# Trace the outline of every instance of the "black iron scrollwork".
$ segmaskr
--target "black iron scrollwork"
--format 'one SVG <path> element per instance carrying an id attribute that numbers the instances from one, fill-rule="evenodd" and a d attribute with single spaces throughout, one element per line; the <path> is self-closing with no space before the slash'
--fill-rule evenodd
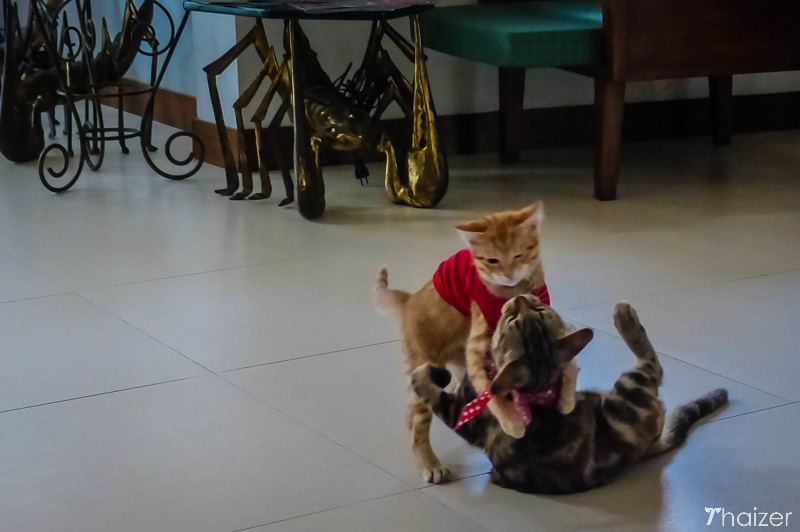
<path id="1" fill-rule="evenodd" d="M 91 0 L 30 0 L 28 24 L 23 31 L 19 21 L 17 4 L 3 0 L 7 52 L 0 116 L 0 152 L 13 161 L 27 161 L 39 158 L 39 175 L 44 186 L 54 192 L 67 191 L 78 179 L 86 166 L 95 171 L 103 165 L 107 141 L 117 141 L 124 153 L 130 153 L 125 141 L 139 137 L 145 160 L 156 173 L 170 179 L 184 179 L 196 173 L 202 166 L 205 152 L 201 140 L 188 131 L 171 135 L 165 146 L 166 160 L 178 168 L 178 173 L 163 169 L 151 155 L 156 149 L 151 142 L 155 98 L 188 20 L 188 11 L 177 25 L 166 7 L 157 0 L 142 0 L 138 9 L 132 0 L 126 0 L 122 29 L 112 40 L 105 18 L 99 32 L 92 14 Z M 51 119 L 51 138 L 55 136 L 55 110 L 58 106 L 64 108 L 65 144 L 56 141 L 45 147 L 41 114 L 46 113 Z M 138 55 L 150 58 L 150 78 L 144 87 L 133 87 L 122 78 L 132 66 Z M 146 96 L 147 102 L 139 129 L 125 127 L 124 112 L 126 98 Z M 102 102 L 116 98 L 118 121 L 116 127 L 105 127 Z M 185 160 L 172 154 L 174 140 L 181 137 L 190 137 L 194 146 Z M 169 30 L 166 36 L 157 35 L 156 17 L 165 19 Z"/>

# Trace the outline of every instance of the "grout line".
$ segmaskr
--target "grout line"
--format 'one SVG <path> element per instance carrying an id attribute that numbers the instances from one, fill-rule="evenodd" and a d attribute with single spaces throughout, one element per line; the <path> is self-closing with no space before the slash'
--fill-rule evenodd
<path id="1" fill-rule="evenodd" d="M 54 283 L 63 289 L 65 291 L 52 294 L 47 294 L 47 295 L 16 299 L 0 302 L 0 304 L 37 299 L 48 297 L 73 293 L 73 290 L 57 280 L 24 261 L 10 252 L 4 247 L 1 251 L 15 261 L 16 261 Z"/>
<path id="2" fill-rule="evenodd" d="M 233 532 L 243 532 L 266 526 L 274 525 L 276 524 L 303 518 L 309 516 L 358 505 L 367 503 L 405 494 L 412 493 L 412 490 L 409 491 L 386 495 L 365 500 L 351 503 L 331 508 L 316 511 L 305 514 L 256 525 L 232 531 Z"/>
<path id="3" fill-rule="evenodd" d="M 661 356 L 663 356 L 698 369 L 712 374 L 738 384 L 781 400 L 786 402 L 783 404 L 790 404 L 792 400 L 778 395 L 768 391 L 728 376 L 709 369 L 662 352 L 656 351 Z"/>
<path id="4" fill-rule="evenodd" d="M 800 403 L 800 401 L 794 401 L 784 404 L 780 405 L 776 405 L 755 410 L 750 412 L 745 412 L 738 414 L 722 418 L 717 419 L 713 419 L 702 423 L 703 426 L 718 422 L 721 422 L 731 420 L 745 416 L 747 416 L 779 408 L 782 408 Z M 696 424 L 693 426 L 700 426 Z"/>
<path id="5" fill-rule="evenodd" d="M 65 291 L 56 293 L 30 297 L 24 298 L 14 299 L 0 302 L 0 305 L 30 301 L 52 297 L 75 294 L 76 293 L 65 287 Z"/>
<path id="6" fill-rule="evenodd" d="M 786 404 L 791 404 L 792 400 L 743 382 L 728 376 L 690 362 L 684 360 L 656 349 L 656 353 L 660 356 L 665 357 L 715 375 L 730 381 L 771 396 L 786 402 L 785 404 L 776 406 L 783 406 Z M 600 328 L 596 328 L 582 322 L 567 318 L 572 322 L 592 329 L 617 339 L 624 341 L 617 333 L 613 333 Z"/>
<path id="7" fill-rule="evenodd" d="M 399 493 L 403 493 L 417 489 L 409 484 L 370 460 L 361 455 L 354 450 L 347 447 L 323 433 L 317 430 L 296 417 L 284 411 L 280 408 L 237 384 L 229 380 L 223 375 L 217 373 L 217 376 L 231 385 L 290 419 L 337 446 L 347 452 L 361 459 L 366 463 L 371 465 L 399 482 L 410 489 Z"/>
<path id="8" fill-rule="evenodd" d="M 428 494 L 425 490 L 437 486 L 433 485 L 417 490 L 418 493 L 439 505 L 461 516 L 482 529 L 489 532 L 489 529 L 480 523 L 476 521 L 467 515 L 441 501 Z M 474 476 L 466 477 L 454 481 L 450 483 L 458 482 L 467 478 L 473 478 L 481 475 L 472 475 Z"/>
<path id="9" fill-rule="evenodd" d="M 160 281 L 215 273 L 270 265 L 329 256 L 347 253 L 343 251 L 328 252 L 299 257 L 294 257 L 276 260 L 260 262 L 255 263 L 200 271 L 142 280 L 125 283 L 121 283 L 98 287 L 74 290 L 76 293 L 81 292 L 85 293 L 113 288 L 136 285 Z"/>
<path id="10" fill-rule="evenodd" d="M 194 376 L 186 377 L 159 382 L 124 388 L 75 397 L 71 398 L 58 400 L 32 405 L 14 408 L 6 410 L 0 411 L 0 415 L 13 412 L 51 405 L 107 395 L 144 388 L 156 386 L 211 376 L 209 375 L 196 375 Z"/>
<path id="11" fill-rule="evenodd" d="M 351 351 L 371 347 L 389 344 L 399 342 L 399 339 L 395 339 L 386 341 L 368 344 L 319 353 L 298 356 L 298 357 L 275 361 L 257 364 L 230 369 L 217 372 L 220 375 L 231 372 L 254 368 L 259 367 L 285 363 L 326 355 Z"/>
<path id="12" fill-rule="evenodd" d="M 109 310 L 101 306 L 82 295 L 76 292 L 76 295 L 95 307 L 121 321 L 134 329 L 144 335 L 177 354 L 211 374 L 217 374 L 208 368 L 172 347 L 144 331 L 128 321 Z"/>

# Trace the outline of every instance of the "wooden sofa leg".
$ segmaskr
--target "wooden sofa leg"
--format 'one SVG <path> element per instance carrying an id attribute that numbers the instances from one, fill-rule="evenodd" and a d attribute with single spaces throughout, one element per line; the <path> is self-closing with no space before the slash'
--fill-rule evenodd
<path id="1" fill-rule="evenodd" d="M 732 129 L 732 76 L 712 76 L 708 78 L 710 98 L 711 115 L 712 123 L 712 138 L 715 145 L 728 145 L 731 143 Z"/>
<path id="2" fill-rule="evenodd" d="M 500 127 L 500 158 L 503 163 L 519 163 L 522 141 L 524 120 L 523 113 L 524 101 L 525 69 L 499 67 Z"/>
<path id="3" fill-rule="evenodd" d="M 620 170 L 622 130 L 624 112 L 625 84 L 597 78 L 595 82 L 595 102 L 594 106 L 595 120 L 595 136 L 594 157 L 595 161 L 594 194 L 596 199 L 606 201 L 616 199 L 617 184 Z"/>

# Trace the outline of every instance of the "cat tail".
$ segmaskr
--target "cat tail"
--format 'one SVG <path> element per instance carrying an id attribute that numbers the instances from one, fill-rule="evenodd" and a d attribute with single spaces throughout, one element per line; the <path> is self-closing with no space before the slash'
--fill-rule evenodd
<path id="1" fill-rule="evenodd" d="M 724 389 L 717 389 L 696 400 L 679 407 L 672 415 L 670 419 L 665 425 L 660 440 L 648 451 L 648 457 L 664 453 L 679 447 L 686 441 L 690 428 L 700 419 L 716 411 L 728 402 L 728 392 Z"/>
<path id="2" fill-rule="evenodd" d="M 386 267 L 382 267 L 380 271 L 374 287 L 374 303 L 377 310 L 382 314 L 389 315 L 400 316 L 407 302 L 411 296 L 410 293 L 402 291 L 389 289 L 388 284 L 388 271 Z"/>

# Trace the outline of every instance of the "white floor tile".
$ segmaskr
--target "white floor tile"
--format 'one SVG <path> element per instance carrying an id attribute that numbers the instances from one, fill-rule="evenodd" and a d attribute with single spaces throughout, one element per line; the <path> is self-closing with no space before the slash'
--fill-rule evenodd
<path id="1" fill-rule="evenodd" d="M 221 186 L 219 168 L 208 166 L 197 176 L 182 182 L 169 181 L 153 173 L 134 150 L 129 156 L 109 155 L 101 172 L 86 172 L 73 189 L 61 195 L 54 195 L 43 188 L 33 168 L 14 166 L 15 174 L 26 174 L 27 181 L 19 182 L 15 179 L 0 179 L 0 245 L 9 253 L 75 291 L 311 256 L 334 252 L 353 241 L 322 231 L 312 223 L 301 223 L 294 207 L 278 208 L 276 199 L 259 202 L 232 202 L 213 193 L 214 186 Z"/>
<path id="2" fill-rule="evenodd" d="M 0 304 L 0 411 L 7 410 L 207 374 L 206 370 L 75 294 L 65 294 L 36 299 Z"/>
<path id="3" fill-rule="evenodd" d="M 751 244 L 705 234 L 694 229 L 657 229 L 641 230 L 634 227 L 614 233 L 595 231 L 572 224 L 568 231 L 562 227 L 550 231 L 545 266 L 548 282 L 555 307 L 561 309 L 632 298 L 644 295 L 786 271 L 800 266 L 800 256 L 778 251 L 763 250 Z"/>
<path id="4" fill-rule="evenodd" d="M 0 414 L 0 506 L 3 530 L 34 532 L 77 530 L 89 532 L 160 530 L 196 532 L 233 531 L 406 491 L 408 486 L 215 376 L 204 377 L 30 409 Z"/>
<path id="5" fill-rule="evenodd" d="M 658 351 L 787 399 L 800 401 L 800 361 L 798 357 L 797 332 L 800 327 L 800 270 L 785 273 L 663 294 L 631 300 Z M 570 318 L 605 331 L 614 332 L 612 320 L 613 304 L 604 304 L 569 311 L 564 313 Z"/>
<path id="6" fill-rule="evenodd" d="M 412 454 L 406 419 L 409 390 L 400 343 L 387 344 L 225 373 L 225 378 L 379 466 L 407 483 L 419 487 L 426 486 L 417 468 Z M 432 427 L 432 445 L 442 461 L 460 478 L 489 471 L 489 462 L 482 453 L 468 445 L 437 420 Z"/>
<path id="7" fill-rule="evenodd" d="M 343 532 L 366 531 L 397 532 L 485 532 L 486 529 L 429 497 L 417 492 L 393 496 L 298 518 L 253 529 L 253 532 Z"/>
<path id="8" fill-rule="evenodd" d="M 787 404 L 787 400 L 729 379 L 660 353 L 659 358 L 664 370 L 664 378 L 660 391 L 660 396 L 669 411 L 702 396 L 716 388 L 726 388 L 729 392 L 729 404 L 718 412 L 700 422 L 722 419 L 780 405 Z M 576 360 L 581 368 L 579 375 L 578 389 L 597 390 L 602 391 L 612 389 L 616 381 L 622 373 L 635 367 L 637 361 L 622 339 L 596 330 L 594 340 L 578 356 Z"/>
<path id="9" fill-rule="evenodd" d="M 159 188 L 146 197 L 129 197 L 117 189 L 94 193 L 75 191 L 71 196 L 43 198 L 52 207 L 43 213 L 30 212 L 24 202 L 18 206 L 14 224 L 0 229 L 0 241 L 10 253 L 73 290 L 88 289 L 322 254 L 336 251 L 343 245 L 310 224 L 297 225 L 294 212 L 285 213 L 270 204 L 234 205 L 205 191 L 179 189 L 163 190 Z M 44 190 L 31 193 L 49 194 Z"/>
<path id="10" fill-rule="evenodd" d="M 379 268 L 390 259 L 393 265 L 391 281 L 397 287 L 420 287 L 433 275 L 423 267 L 374 250 L 369 252 L 355 251 L 285 262 L 90 291 L 84 294 L 87 298 L 213 371 L 233 369 L 393 340 L 399 338 L 399 327 L 375 312 L 372 305 L 372 290 Z"/>
<path id="11" fill-rule="evenodd" d="M 768 256 L 774 252 L 798 254 L 800 250 L 800 235 L 797 230 L 800 225 L 800 190 L 790 187 L 784 187 L 768 192 L 763 192 L 755 198 L 751 195 L 739 197 L 721 198 L 712 196 L 670 205 L 653 205 L 653 210 L 673 217 L 686 227 L 691 227 L 708 234 L 746 242 L 758 246 L 762 255 Z"/>
<path id="12" fill-rule="evenodd" d="M 46 276 L 40 273 L 4 252 L 0 251 L 0 302 L 12 301 L 45 296 L 68 292 L 69 290 Z"/>

